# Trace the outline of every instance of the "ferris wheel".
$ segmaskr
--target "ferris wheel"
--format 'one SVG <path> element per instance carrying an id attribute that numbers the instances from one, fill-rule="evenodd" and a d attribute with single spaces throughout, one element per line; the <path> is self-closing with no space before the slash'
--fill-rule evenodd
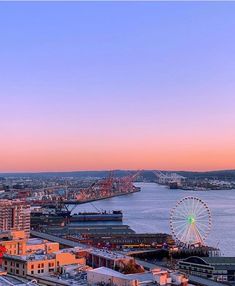
<path id="1" fill-rule="evenodd" d="M 196 197 L 185 197 L 177 202 L 175 206 L 171 211 L 170 216 L 170 226 L 173 236 L 177 243 L 187 246 L 187 247 L 199 245 L 204 245 L 205 240 L 210 232 L 212 224 L 211 213 L 206 203 L 202 200 Z"/>

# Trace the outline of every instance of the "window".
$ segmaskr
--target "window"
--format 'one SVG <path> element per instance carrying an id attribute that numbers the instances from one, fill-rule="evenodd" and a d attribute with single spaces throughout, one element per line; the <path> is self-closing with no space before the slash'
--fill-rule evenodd
<path id="1" fill-rule="evenodd" d="M 44 268 L 44 263 L 42 263 L 41 266 L 41 268 Z"/>
<path id="2" fill-rule="evenodd" d="M 34 264 L 32 264 L 31 267 L 31 269 L 34 269 Z"/>
<path id="3" fill-rule="evenodd" d="M 19 274 L 19 270 L 17 268 L 16 270 L 16 274 Z"/>
<path id="4" fill-rule="evenodd" d="M 5 259 L 5 265 L 7 265 L 7 261 Z"/>
<path id="5" fill-rule="evenodd" d="M 16 267 L 19 268 L 19 263 L 16 263 Z"/>
<path id="6" fill-rule="evenodd" d="M 39 268 L 38 273 L 40 273 L 40 269 Z"/>
<path id="7" fill-rule="evenodd" d="M 31 271 L 31 274 L 34 274 L 34 271 Z"/>
<path id="8" fill-rule="evenodd" d="M 40 264 L 38 264 L 38 268 L 40 268 Z"/>

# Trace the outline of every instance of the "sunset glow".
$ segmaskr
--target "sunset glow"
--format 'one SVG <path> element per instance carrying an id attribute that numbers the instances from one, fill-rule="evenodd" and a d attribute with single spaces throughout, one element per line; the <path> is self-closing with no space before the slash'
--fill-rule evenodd
<path id="1" fill-rule="evenodd" d="M 0 60 L 0 140 L 0 172 L 127 169 L 198 170 L 235 169 L 235 67 L 235 42 L 234 38 L 235 18 L 231 7 L 235 8 L 235 3 L 210 3 L 182 2 L 177 4 L 160 2 L 151 3 L 129 2 L 90 3 L 80 2 L 69 3 L 37 2 L 12 3 L 2 2 L 0 6 L 1 47 Z"/>

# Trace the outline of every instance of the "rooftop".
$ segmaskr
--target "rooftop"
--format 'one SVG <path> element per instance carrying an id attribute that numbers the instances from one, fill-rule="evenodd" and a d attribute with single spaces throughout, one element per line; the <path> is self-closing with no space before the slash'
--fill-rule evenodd
<path id="1" fill-rule="evenodd" d="M 7 260 L 7 258 L 19 261 L 28 261 L 43 260 L 47 260 L 54 259 L 55 255 L 56 254 L 50 253 L 52 254 L 47 254 L 43 255 L 45 254 L 39 255 L 40 254 L 24 255 L 16 255 L 4 254 L 4 258 L 6 258 Z"/>
<path id="2" fill-rule="evenodd" d="M 179 263 L 184 262 L 194 263 L 199 264 L 208 264 L 212 266 L 220 265 L 235 265 L 235 257 L 224 257 L 220 256 L 216 257 L 204 257 L 192 256 L 180 261 Z"/>
<path id="3" fill-rule="evenodd" d="M 206 262 L 210 264 L 235 264 L 235 257 L 224 257 L 220 256 L 222 257 L 203 257 L 202 259 Z"/>
<path id="4" fill-rule="evenodd" d="M 27 240 L 27 245 L 34 245 L 41 244 L 46 242 L 48 242 L 44 240 L 39 238 L 31 238 Z"/>
<path id="5" fill-rule="evenodd" d="M 71 248 L 67 249 L 63 249 L 56 252 L 45 254 L 40 254 L 36 253 L 27 255 L 20 255 L 4 254 L 4 258 L 6 258 L 23 261 L 27 261 L 42 260 L 47 260 L 54 259 L 57 254 L 65 253 L 69 253 L 74 254 L 78 251 L 78 248 Z"/>
<path id="6" fill-rule="evenodd" d="M 125 276 L 129 277 L 132 280 L 137 280 L 141 282 L 146 282 L 148 281 L 153 282 L 154 280 L 153 273 L 151 272 L 142 272 L 144 273 L 129 274 Z"/>
<path id="7" fill-rule="evenodd" d="M 119 272 L 111 269 L 110 268 L 102 267 L 98 267 L 100 268 L 96 268 L 92 270 L 87 271 L 89 272 L 93 272 L 106 275 L 114 277 L 123 278 L 130 280 L 134 280 L 130 277 L 127 277 L 130 275 L 126 275 Z"/>
<path id="8" fill-rule="evenodd" d="M 38 284 L 31 282 L 23 282 L 23 281 L 12 277 L 7 275 L 3 275 L 5 276 L 0 276 L 0 286 L 27 286 L 25 285 L 32 286 L 37 286 Z"/>
<path id="9" fill-rule="evenodd" d="M 130 257 L 124 255 L 116 252 L 106 250 L 102 249 L 98 249 L 92 248 L 94 249 L 89 250 L 89 253 L 100 256 L 111 259 L 130 259 Z"/>
<path id="10" fill-rule="evenodd" d="M 36 274 L 32 275 L 37 279 L 39 278 L 41 282 L 42 281 L 47 285 L 48 285 L 47 282 L 53 283 L 53 285 L 64 286 L 73 286 L 71 285 L 78 286 L 87 286 L 87 281 L 80 277 L 73 277 L 66 278 L 60 275 L 58 276 L 40 275 L 34 275 Z M 20 284 L 19 286 L 21 286 Z"/>

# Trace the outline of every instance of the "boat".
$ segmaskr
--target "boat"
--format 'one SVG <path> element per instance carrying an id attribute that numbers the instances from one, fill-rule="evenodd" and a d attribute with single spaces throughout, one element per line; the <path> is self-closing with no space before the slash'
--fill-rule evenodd
<path id="1" fill-rule="evenodd" d="M 72 215 L 70 211 L 63 210 L 49 209 L 50 208 L 44 209 L 41 208 L 36 210 L 31 211 L 31 225 L 33 226 L 49 224 L 52 225 L 66 225 L 70 223 L 79 222 L 93 222 L 118 221 L 122 221 L 123 217 L 122 211 L 118 210 L 114 210 L 111 212 L 104 211 L 90 212 L 81 212 L 77 214 L 73 214 Z"/>
<path id="2" fill-rule="evenodd" d="M 79 222 L 98 221 L 122 221 L 123 217 L 122 211 L 118 210 L 114 210 L 111 212 L 104 211 L 100 212 L 79 212 L 81 213 L 71 215 L 70 220 L 70 222 Z"/>
<path id="3" fill-rule="evenodd" d="M 175 181 L 173 181 L 169 183 L 169 188 L 172 189 L 178 189 L 179 187 L 178 183 Z"/>

